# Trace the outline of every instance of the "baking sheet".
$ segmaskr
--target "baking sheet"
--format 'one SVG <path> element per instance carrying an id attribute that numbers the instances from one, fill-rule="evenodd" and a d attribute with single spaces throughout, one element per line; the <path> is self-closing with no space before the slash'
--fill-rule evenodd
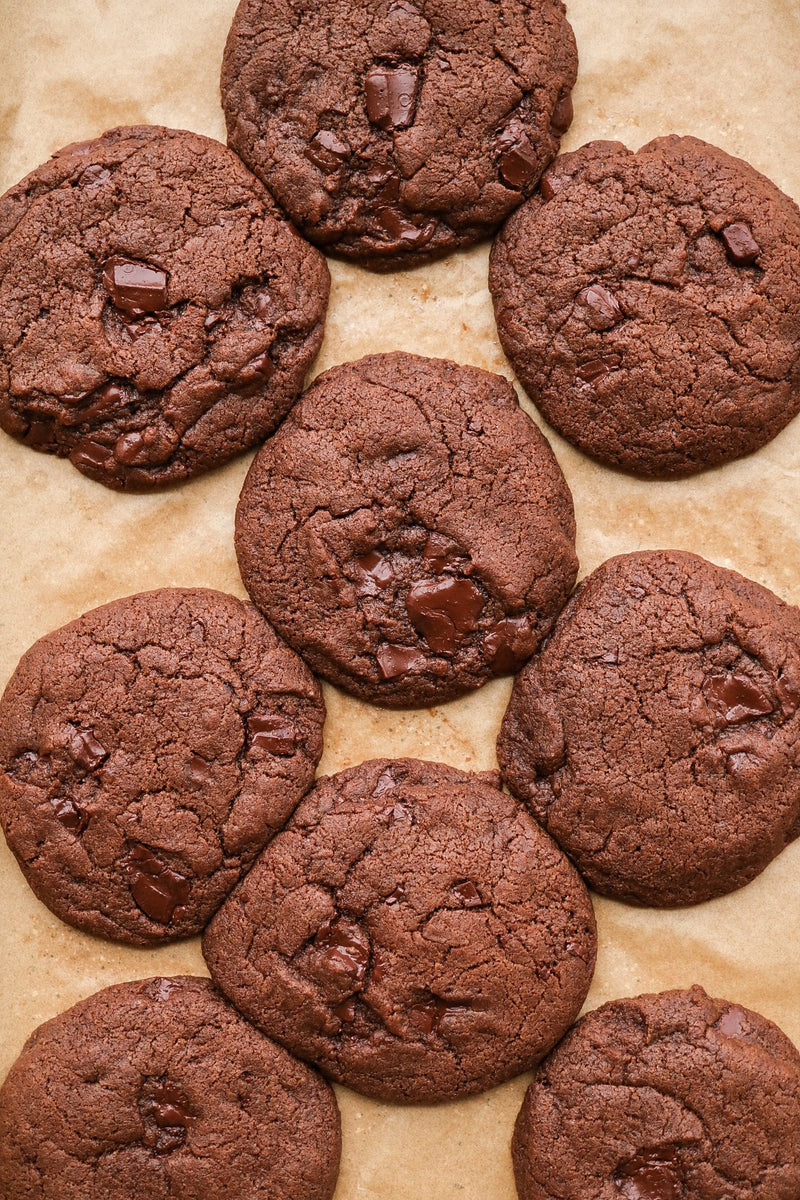
<path id="1" fill-rule="evenodd" d="M 735 6 L 724 0 L 573 0 L 568 9 L 581 56 L 573 125 L 562 145 L 568 150 L 594 138 L 617 138 L 634 147 L 668 132 L 693 133 L 747 159 L 799 200 L 800 9 L 794 0 L 758 0 Z M 0 434 L 0 564 L 0 686 L 34 639 L 92 607 L 131 592 L 169 585 L 205 585 L 244 596 L 232 545 L 235 504 L 251 456 L 166 493 L 144 496 L 117 495 L 79 475 L 67 462 L 33 452 Z M 89 138 L 118 123 L 161 123 L 225 139 L 217 86 L 222 49 L 237 0 L 0 0 L 0 192 L 67 142 Z M 647 547 L 683 547 L 750 576 L 800 604 L 800 418 L 755 456 L 684 482 L 645 483 L 598 467 L 546 429 L 574 495 L 582 576 L 612 554 Z M 617 996 L 700 982 L 710 992 L 764 1012 L 800 1044 L 800 853 L 798 841 L 747 888 L 731 896 L 678 912 L 652 912 L 597 899 L 600 951 L 588 1008 Z M 339 1087 L 345 1151 L 336 1200 L 515 1200 L 508 1145 L 526 1076 L 474 1099 L 432 1108 L 403 1108 L 372 1102 Z M 429 267 L 385 277 L 335 262 L 326 338 L 314 372 L 363 354 L 397 348 L 446 357 L 513 375 L 497 341 L 486 283 L 488 247 L 482 246 Z M 102 986 L 154 974 L 205 973 L 198 940 L 156 950 L 131 950 L 88 937 L 62 924 L 34 898 L 4 844 L 0 856 L 0 1078 L 36 1025 Z M 474 770 L 494 767 L 494 741 L 511 683 L 501 679 L 463 700 L 417 713 L 371 709 L 326 686 L 328 717 L 322 772 L 336 771 L 375 755 L 417 755 Z"/>

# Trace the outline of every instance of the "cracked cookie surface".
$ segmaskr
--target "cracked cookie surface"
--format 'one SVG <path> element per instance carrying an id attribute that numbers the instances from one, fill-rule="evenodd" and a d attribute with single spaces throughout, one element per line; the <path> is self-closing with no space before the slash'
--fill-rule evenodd
<path id="1" fill-rule="evenodd" d="M 580 877 L 552 841 L 513 798 L 499 790 L 498 774 L 472 775 L 441 764 L 407 760 L 375 760 L 320 781 L 207 928 L 202 949 L 216 983 L 244 1014 L 294 1053 L 317 1064 L 327 1076 L 368 1095 L 398 1102 L 437 1101 L 478 1092 L 533 1067 L 575 1019 L 588 990 L 595 962 L 596 932 L 591 902 Z"/>
<path id="2" fill-rule="evenodd" d="M 324 259 L 283 220 L 263 186 L 224 145 L 193 133 L 140 125 L 112 130 L 93 141 L 69 145 L 0 198 L 0 427 L 35 449 L 68 457 L 80 472 L 115 489 L 144 490 L 200 474 L 266 438 L 301 392 L 306 372 L 321 344 L 330 279 Z"/>
<path id="3" fill-rule="evenodd" d="M 519 1200 L 680 1200 L 687 1196 L 713 1200 L 791 1200 L 800 1193 L 800 1053 L 771 1021 L 738 1005 L 708 997 L 700 987 L 614 1001 L 586 1015 L 539 1068 L 518 1116 L 512 1148 Z"/>
<path id="4" fill-rule="evenodd" d="M 572 495 L 546 440 L 520 407 L 509 382 L 477 368 L 397 352 L 372 356 L 336 367 L 317 378 L 277 434 L 258 454 L 244 483 L 236 518 L 236 547 L 245 588 L 285 639 L 325 678 L 364 699 L 388 706 L 419 705 L 446 700 L 519 668 L 548 631 L 572 589 L 577 569 Z"/>
<path id="5" fill-rule="evenodd" d="M 597 891 L 625 901 L 658 906 L 696 903 L 748 884 L 800 831 L 800 612 L 757 583 L 682 551 L 646 551 L 612 558 L 584 580 L 565 609 L 545 650 L 518 675 L 497 743 L 503 780 L 529 807 Z"/>
<path id="6" fill-rule="evenodd" d="M 485 237 L 531 192 L 573 118 L 570 94 L 578 70 L 575 43 L 560 0 L 478 0 L 466 6 L 459 0 L 335 0 L 320 6 L 305 0 L 241 0 L 226 45 L 221 84 L 229 142 L 308 237 L 330 252 L 383 271 L 424 261 Z"/>
<path id="7" fill-rule="evenodd" d="M 10 847 L 37 896 L 63 920 L 86 931 L 133 944 L 153 944 L 198 933 L 270 837 L 282 826 L 311 783 L 321 754 L 324 707 L 318 685 L 300 659 L 284 645 L 254 607 L 228 595 L 204 589 L 165 589 L 117 600 L 40 639 L 22 658 L 0 702 L 0 817 Z"/>
<path id="8" fill-rule="evenodd" d="M 235 1200 L 331 1200 L 340 1156 L 339 1114 L 332 1091 L 316 1073 L 258 1032 L 222 999 L 207 979 L 188 977 L 148 979 L 104 989 L 39 1027 L 27 1042 L 0 1092 L 0 1194 L 14 1200 L 177 1200 L 225 1196 Z"/>
<path id="9" fill-rule="evenodd" d="M 794 202 L 748 164 L 692 137 L 659 137 L 635 153 L 616 142 L 595 142 L 559 158 L 542 179 L 539 193 L 506 223 L 491 252 L 490 281 L 500 340 L 523 385 L 549 422 L 575 446 L 606 464 L 649 477 L 684 476 L 753 452 L 774 437 L 800 409 L 800 212 Z"/>

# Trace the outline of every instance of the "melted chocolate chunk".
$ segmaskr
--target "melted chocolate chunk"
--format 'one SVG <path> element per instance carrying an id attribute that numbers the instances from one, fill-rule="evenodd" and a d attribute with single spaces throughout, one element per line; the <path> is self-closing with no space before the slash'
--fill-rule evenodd
<path id="1" fill-rule="evenodd" d="M 328 130 L 320 130 L 312 139 L 305 151 L 305 156 L 325 173 L 336 171 L 352 154 L 351 148 L 347 143 L 342 141 L 332 132 Z"/>
<path id="2" fill-rule="evenodd" d="M 279 715 L 252 715 L 248 720 L 247 724 L 252 747 L 261 747 L 270 753 L 280 756 L 288 756 L 294 753 L 297 740 L 297 732 L 293 724 L 286 718 Z"/>
<path id="3" fill-rule="evenodd" d="M 188 1130 L 197 1118 L 190 1110 L 187 1101 L 177 1086 L 169 1081 L 159 1081 L 154 1088 L 146 1087 L 139 1101 L 139 1108 L 145 1124 L 144 1144 L 158 1154 L 167 1154 L 183 1145 L 186 1139 Z"/>
<path id="4" fill-rule="evenodd" d="M 423 245 L 432 238 L 436 228 L 437 222 L 432 219 L 421 225 L 417 225 L 404 214 L 400 209 L 388 205 L 379 207 L 375 211 L 375 218 L 381 227 L 392 239 L 402 241 L 417 246 Z"/>
<path id="5" fill-rule="evenodd" d="M 386 587 L 394 578 L 394 574 L 390 560 L 376 551 L 371 551 L 355 559 L 356 565 L 362 576 L 358 589 L 359 595 L 375 595 Z"/>
<path id="6" fill-rule="evenodd" d="M 435 653 L 453 654 L 462 639 L 458 635 L 473 631 L 485 603 L 480 588 L 471 580 L 445 577 L 432 580 L 423 580 L 413 584 L 408 593 L 406 607 L 411 624 L 426 640 Z"/>
<path id="7" fill-rule="evenodd" d="M 621 355 L 612 353 L 587 361 L 579 366 L 576 373 L 578 378 L 585 383 L 595 383 L 616 369 L 622 363 Z"/>
<path id="8" fill-rule="evenodd" d="M 413 1005 L 409 1010 L 409 1017 L 412 1023 L 422 1034 L 427 1035 L 438 1032 L 443 1022 L 448 1016 L 463 1012 L 468 1006 L 461 1004 L 452 1004 L 438 997 Z"/>
<path id="9" fill-rule="evenodd" d="M 237 377 L 237 386 L 246 385 L 258 385 L 269 380 L 275 372 L 275 366 L 267 350 L 247 362 L 240 371 Z"/>
<path id="10" fill-rule="evenodd" d="M 69 458 L 73 465 L 93 469 L 105 468 L 113 456 L 112 451 L 108 448 L 86 437 L 78 443 L 70 453 Z"/>
<path id="11" fill-rule="evenodd" d="M 146 447 L 146 443 L 141 433 L 133 431 L 119 437 L 115 443 L 113 451 L 114 458 L 120 463 L 129 464 L 135 461 Z"/>
<path id="12" fill-rule="evenodd" d="M 612 292 L 600 284 L 595 283 L 584 289 L 577 295 L 577 303 L 585 309 L 584 319 L 589 326 L 598 330 L 610 329 L 624 318 L 619 304 Z"/>
<path id="13" fill-rule="evenodd" d="M 739 1038 L 750 1032 L 750 1024 L 743 1009 L 738 1006 L 733 1005 L 720 1016 L 714 1027 L 727 1037 Z"/>
<path id="14" fill-rule="evenodd" d="M 165 271 L 147 264 L 113 256 L 105 262 L 103 270 L 103 283 L 117 309 L 134 316 L 161 311 L 167 307 L 167 290 L 168 276 Z"/>
<path id="15" fill-rule="evenodd" d="M 759 686 L 747 676 L 739 673 L 729 673 L 724 675 L 708 675 L 704 681 L 703 691 L 708 705 L 716 715 L 718 725 L 737 725 L 769 714 L 774 711 L 772 703 Z"/>
<path id="16" fill-rule="evenodd" d="M 682 1180 L 683 1170 L 676 1156 L 676 1147 L 664 1146 L 649 1150 L 642 1150 L 633 1158 L 618 1168 L 615 1174 L 615 1183 L 625 1200 L 682 1200 L 683 1194 Z"/>
<path id="17" fill-rule="evenodd" d="M 539 158 L 521 122 L 515 118 L 497 137 L 496 141 L 500 155 L 498 167 L 502 180 L 511 188 L 520 189 L 533 179 L 539 167 Z"/>
<path id="18" fill-rule="evenodd" d="M 188 901 L 191 891 L 189 880 L 166 866 L 148 847 L 136 843 L 131 850 L 126 863 L 131 894 L 138 907 L 151 919 L 161 924 L 169 924 L 176 909 Z"/>
<path id="19" fill-rule="evenodd" d="M 750 228 L 745 222 L 735 222 L 721 229 L 721 236 L 728 258 L 736 266 L 749 266 L 754 264 L 761 250 L 754 238 Z"/>
<path id="20" fill-rule="evenodd" d="M 408 64 L 402 64 L 394 67 L 374 66 L 366 74 L 364 86 L 368 118 L 373 124 L 385 131 L 404 128 L 412 124 L 416 107 L 418 88 L 418 68 Z"/>
<path id="21" fill-rule="evenodd" d="M 80 729 L 75 731 L 70 741 L 69 748 L 74 761 L 81 767 L 88 772 L 95 770 L 108 756 L 108 752 L 95 736 L 93 731 Z"/>
<path id="22" fill-rule="evenodd" d="M 74 802 L 68 798 L 58 797 L 50 801 L 53 810 L 59 822 L 68 830 L 73 833 L 81 833 L 88 823 L 86 816 Z"/>
<path id="23" fill-rule="evenodd" d="M 325 965 L 349 976 L 357 983 L 361 983 L 365 977 L 370 957 L 370 942 L 366 933 L 359 925 L 344 918 L 337 918 L 323 926 L 318 933 L 314 943 L 317 948 L 322 948 Z"/>
<path id="24" fill-rule="evenodd" d="M 189 782 L 194 786 L 199 787 L 207 783 L 212 776 L 212 768 L 210 763 L 199 755 L 193 755 L 189 760 L 186 766 L 186 776 Z"/>
<path id="25" fill-rule="evenodd" d="M 452 885 L 451 891 L 465 908 L 472 908 L 481 906 L 482 902 L 480 895 L 474 884 L 470 881 L 466 880 Z"/>
<path id="26" fill-rule="evenodd" d="M 332 1006 L 332 1011 L 342 1022 L 351 1023 L 355 1021 L 357 1009 L 357 1002 L 354 996 L 347 999 L 347 1000 L 340 1004 Z"/>
<path id="27" fill-rule="evenodd" d="M 382 643 L 378 649 L 376 655 L 380 678 L 384 680 L 398 678 L 413 670 L 422 669 L 426 663 L 426 659 L 423 653 L 412 647 L 387 643 Z"/>
<path id="28" fill-rule="evenodd" d="M 501 675 L 515 672 L 519 667 L 532 653 L 535 647 L 535 636 L 531 628 L 530 621 L 525 617 L 500 619 L 483 637 L 483 648 L 484 656 L 496 674 Z"/>
<path id="29" fill-rule="evenodd" d="M 550 124 L 552 130 L 559 134 L 563 133 L 568 129 L 572 122 L 574 115 L 574 110 L 571 92 L 561 96 L 557 102 L 552 114 Z"/>
<path id="30" fill-rule="evenodd" d="M 431 533 L 427 539 L 423 552 L 423 557 L 429 561 L 434 570 L 441 572 L 447 567 L 456 565 L 460 561 L 467 557 L 453 540 L 441 534 Z"/>

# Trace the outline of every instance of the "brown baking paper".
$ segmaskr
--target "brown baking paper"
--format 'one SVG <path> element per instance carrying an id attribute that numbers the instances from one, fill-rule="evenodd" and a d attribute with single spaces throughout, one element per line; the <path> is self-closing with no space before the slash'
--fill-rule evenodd
<path id="1" fill-rule="evenodd" d="M 617 138 L 634 148 L 660 133 L 692 133 L 746 159 L 799 199 L 800 13 L 794 0 L 759 0 L 746 6 L 725 0 L 570 0 L 569 15 L 577 37 L 581 64 L 566 150 L 595 138 Z M 250 456 L 162 495 L 119 495 L 81 476 L 67 462 L 33 452 L 0 434 L 3 587 L 0 591 L 0 685 L 33 640 L 92 607 L 135 591 L 170 585 L 207 585 L 244 596 L 232 545 L 234 509 Z M 0 0 L 0 192 L 68 142 L 89 138 L 116 124 L 161 123 L 225 139 L 217 88 L 221 54 L 236 0 Z M 796 604 L 800 601 L 800 417 L 772 443 L 750 458 L 684 482 L 643 482 L 600 468 L 545 427 L 574 494 L 582 575 L 614 553 L 648 547 L 683 547 L 747 574 Z M 798 841 L 746 889 L 723 899 L 680 911 L 652 912 L 596 898 L 600 950 L 588 1008 L 618 996 L 700 982 L 709 992 L 762 1011 L 800 1044 L 800 853 Z M 424 1109 L 376 1104 L 339 1087 L 345 1150 L 336 1200 L 515 1200 L 508 1144 L 528 1076 L 470 1100 Z M 326 338 L 314 372 L 367 353 L 400 348 L 513 374 L 497 340 L 486 283 L 487 245 L 428 267 L 383 277 L 332 261 L 333 286 Z M 128 949 L 88 937 L 62 924 L 34 898 L 5 845 L 0 853 L 0 1078 L 36 1025 L 104 985 L 154 974 L 205 973 L 198 940 L 150 951 Z M 322 772 L 334 771 L 373 756 L 410 754 L 476 770 L 495 766 L 494 742 L 511 683 L 503 679 L 460 701 L 415 713 L 371 709 L 326 686 L 328 714 Z"/>

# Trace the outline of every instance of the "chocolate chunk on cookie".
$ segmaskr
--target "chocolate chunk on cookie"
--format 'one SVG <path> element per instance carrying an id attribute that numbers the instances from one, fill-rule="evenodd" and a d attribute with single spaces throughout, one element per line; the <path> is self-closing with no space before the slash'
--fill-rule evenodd
<path id="1" fill-rule="evenodd" d="M 614 1001 L 586 1015 L 540 1066 L 517 1119 L 512 1149 L 519 1200 L 559 1200 L 589 1196 L 612 1200 L 775 1200 L 800 1196 L 800 1055 L 785 1035 L 767 1019 L 738 1005 L 708 997 L 700 987 Z"/>
<path id="2" fill-rule="evenodd" d="M 153 944 L 198 933 L 274 832 L 281 827 L 311 783 L 321 754 L 324 707 L 318 686 L 307 669 L 250 604 L 209 589 L 164 589 L 115 601 L 42 638 L 24 655 L 0 703 L 0 820 L 11 848 L 36 895 L 63 920 L 88 932 L 135 944 Z"/>
<path id="3" fill-rule="evenodd" d="M 330 1200 L 334 1192 L 340 1156 L 339 1116 L 334 1095 L 322 1079 L 244 1021 L 204 978 L 177 977 L 125 983 L 101 991 L 39 1027 L 29 1039 L 0 1092 L 0 1194 L 10 1200 L 150 1200 L 227 1197 L 231 1200 Z"/>
<path id="4" fill-rule="evenodd" d="M 687 475 L 755 451 L 776 435 L 800 410 L 800 212 L 794 202 L 746 163 L 694 138 L 672 136 L 654 140 L 634 154 L 619 143 L 595 142 L 557 160 L 542 180 L 541 193 L 509 220 L 491 250 L 490 283 L 500 339 L 525 388 L 551 424 L 579 448 L 604 463 L 652 478 Z"/>
<path id="5" fill-rule="evenodd" d="M 451 698 L 517 668 L 535 649 L 569 595 L 577 569 L 571 494 L 545 439 L 519 406 L 510 384 L 499 376 L 451 362 L 395 353 L 372 356 L 334 368 L 317 379 L 279 432 L 259 453 L 244 484 L 237 514 L 236 547 L 246 589 L 285 639 L 324 677 L 364 699 L 389 706 L 422 705 Z"/>
<path id="6" fill-rule="evenodd" d="M 595 963 L 595 926 L 591 903 L 579 876 L 547 835 L 513 798 L 499 790 L 498 775 L 471 775 L 440 764 L 404 759 L 372 761 L 318 782 L 283 833 L 279 834 L 210 924 L 204 937 L 204 954 L 217 984 L 244 1014 L 297 1055 L 315 1062 L 328 1076 L 368 1095 L 398 1102 L 437 1101 L 478 1092 L 533 1067 L 575 1019 L 588 989 Z"/>
<path id="7" fill-rule="evenodd" d="M 309 239 L 329 251 L 380 271 L 412 265 L 470 244 L 492 232 L 533 189 L 572 120 L 571 90 L 578 70 L 575 43 L 560 0 L 478 0 L 466 7 L 458 0 L 371 0 L 357 5 L 348 0 L 311 5 L 301 0 L 241 0 L 229 35 L 223 63 L 221 87 L 230 144 L 261 179 Z"/>
<path id="8" fill-rule="evenodd" d="M 116 489 L 144 490 L 200 474 L 265 438 L 300 394 L 307 370 L 321 343 L 330 280 L 324 258 L 281 219 L 270 196 L 233 153 L 213 140 L 189 132 L 142 126 L 112 130 L 96 140 L 68 146 L 0 198 L 0 427 L 34 448 L 69 458 L 85 475 Z"/>
<path id="9" fill-rule="evenodd" d="M 800 613 L 758 583 L 681 551 L 646 551 L 612 558 L 586 579 L 564 611 L 545 650 L 518 676 L 500 733 L 498 751 L 503 778 L 568 853 L 592 887 L 603 894 L 644 905 L 669 906 L 694 903 L 732 891 L 753 879 L 800 830 Z"/>

